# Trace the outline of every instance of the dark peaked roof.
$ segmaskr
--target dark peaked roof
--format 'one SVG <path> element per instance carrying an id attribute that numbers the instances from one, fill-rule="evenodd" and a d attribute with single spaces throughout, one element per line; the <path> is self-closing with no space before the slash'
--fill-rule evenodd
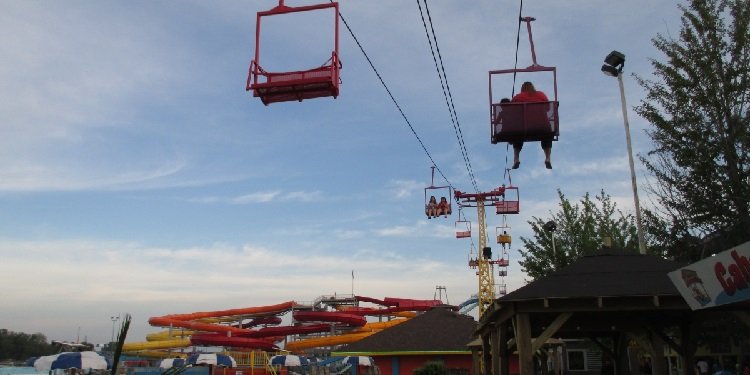
<path id="1" fill-rule="evenodd" d="M 534 281 L 523 287 L 500 298 L 500 302 L 550 298 L 570 298 L 587 297 L 675 295 L 680 295 L 666 274 L 687 264 L 666 260 L 657 256 L 640 254 L 628 251 L 613 249 L 605 249 L 594 254 L 585 256 L 566 267 L 543 278 Z"/>
<path id="2" fill-rule="evenodd" d="M 337 353 L 366 353 L 370 355 L 386 352 L 468 352 L 467 344 L 474 339 L 473 333 L 477 326 L 477 322 L 472 317 L 458 313 L 444 307 L 436 307 L 405 322 L 372 335 L 335 351 Z"/>

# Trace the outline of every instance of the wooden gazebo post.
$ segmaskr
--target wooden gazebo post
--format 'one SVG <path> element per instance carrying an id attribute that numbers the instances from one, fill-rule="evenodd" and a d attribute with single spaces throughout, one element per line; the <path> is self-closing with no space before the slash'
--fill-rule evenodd
<path id="1" fill-rule="evenodd" d="M 533 360 L 531 329 L 529 313 L 517 313 L 515 318 L 516 322 L 516 345 L 518 352 L 519 359 L 520 375 L 534 375 Z"/>

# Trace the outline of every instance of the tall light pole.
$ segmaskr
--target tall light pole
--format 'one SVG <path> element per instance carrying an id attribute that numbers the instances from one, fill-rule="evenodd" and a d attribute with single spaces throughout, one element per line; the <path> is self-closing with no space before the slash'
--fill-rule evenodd
<path id="1" fill-rule="evenodd" d="M 639 250 L 641 254 L 645 254 L 646 250 L 644 233 L 642 227 L 642 222 L 636 178 L 633 158 L 629 124 L 628 120 L 626 103 L 622 73 L 625 61 L 625 55 L 617 51 L 611 51 L 604 60 L 605 64 L 601 68 L 602 72 L 609 76 L 617 77 L 619 84 L 622 108 L 626 138 L 631 177 L 631 182 L 633 191 L 636 217 L 636 223 L 639 246 Z"/>
<path id="2" fill-rule="evenodd" d="M 111 316 L 112 326 L 112 332 L 111 339 L 110 343 L 113 343 L 114 341 L 115 323 L 121 318 L 118 316 Z"/>
<path id="3" fill-rule="evenodd" d="M 557 257 L 555 245 L 555 232 L 557 228 L 557 224 L 553 221 L 551 220 L 544 224 L 543 227 L 544 230 L 551 233 L 552 245 L 553 252 L 551 257 L 552 259 L 553 270 L 558 270 L 557 266 L 556 261 L 558 257 Z"/>

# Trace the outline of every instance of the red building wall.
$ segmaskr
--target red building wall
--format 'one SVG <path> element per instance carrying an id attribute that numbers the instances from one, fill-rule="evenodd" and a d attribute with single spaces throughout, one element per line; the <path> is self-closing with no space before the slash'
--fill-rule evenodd
<path id="1" fill-rule="evenodd" d="M 377 365 L 380 369 L 381 375 L 411 375 L 417 369 L 424 366 L 426 363 L 438 361 L 443 362 L 448 369 L 461 369 L 467 371 L 468 374 L 472 375 L 472 360 L 470 354 L 461 354 L 459 355 L 413 355 L 391 356 L 380 356 L 374 357 Z"/>

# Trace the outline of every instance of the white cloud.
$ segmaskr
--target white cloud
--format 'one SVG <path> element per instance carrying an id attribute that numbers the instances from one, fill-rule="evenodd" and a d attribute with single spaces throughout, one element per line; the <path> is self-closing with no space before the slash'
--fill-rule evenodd
<path id="1" fill-rule="evenodd" d="M 145 184 L 177 174 L 185 168 L 185 161 L 176 160 L 159 165 L 151 166 L 140 166 L 120 168 L 113 171 L 110 165 L 103 165 L 96 168 L 91 164 L 89 170 L 81 169 L 76 166 L 62 165 L 55 165 L 46 161 L 25 161 L 15 158 L 4 162 L 0 161 L 0 190 L 11 191 L 70 191 L 136 188 L 140 185 Z"/>
<path id="2" fill-rule="evenodd" d="M 236 197 L 231 199 L 231 202 L 237 204 L 267 203 L 275 200 L 282 192 L 277 190 L 278 191 L 256 192 Z"/>
<path id="3" fill-rule="evenodd" d="M 302 202 L 306 203 L 315 202 L 319 202 L 323 200 L 321 191 L 296 191 L 286 192 L 282 190 L 271 190 L 269 191 L 261 191 L 249 193 L 234 197 L 223 197 L 215 196 L 197 197 L 189 198 L 188 201 L 196 203 L 224 203 L 240 205 L 279 202 Z"/>
<path id="4" fill-rule="evenodd" d="M 46 332 L 53 338 L 64 338 L 63 332 L 81 324 L 94 341 L 103 341 L 109 316 L 119 311 L 135 312 L 139 315 L 129 341 L 141 340 L 147 331 L 154 331 L 144 324 L 149 316 L 273 304 L 289 300 L 310 300 L 329 291 L 347 291 L 351 284 L 349 269 L 355 270 L 356 283 L 363 292 L 379 298 L 385 293 L 401 298 L 424 298 L 437 281 L 434 276 L 455 274 L 455 265 L 435 260 L 421 259 L 378 251 L 358 251 L 349 259 L 336 255 L 317 255 L 300 250 L 260 247 L 248 244 L 242 246 L 215 244 L 203 247 L 172 248 L 143 246 L 139 244 L 82 240 L 36 241 L 6 240 L 0 241 L 0 251 L 3 255 L 6 279 L 13 280 L 3 292 L 4 307 L 0 314 L 0 320 L 7 321 L 17 314 L 26 313 L 28 318 L 15 329 Z M 450 278 L 456 296 L 467 293 L 459 291 L 473 287 L 472 277 Z M 94 321 L 84 322 L 78 319 L 93 313 L 101 314 Z M 74 307 L 80 315 L 69 315 L 68 307 Z M 36 327 L 24 326 L 35 321 Z M 94 327 L 101 332 L 94 334 Z"/>
<path id="5" fill-rule="evenodd" d="M 427 185 L 420 184 L 416 181 L 412 180 L 392 180 L 388 185 L 388 189 L 392 191 L 391 195 L 397 199 L 408 199 L 412 197 L 416 191 L 422 190 Z"/>

